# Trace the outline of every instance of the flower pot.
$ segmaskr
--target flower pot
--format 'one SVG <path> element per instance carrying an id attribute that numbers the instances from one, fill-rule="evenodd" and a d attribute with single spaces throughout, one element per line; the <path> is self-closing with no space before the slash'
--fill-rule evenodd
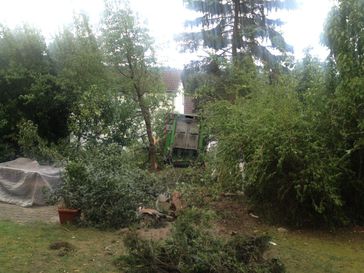
<path id="1" fill-rule="evenodd" d="M 60 221 L 61 224 L 72 223 L 70 224 L 77 222 L 80 218 L 81 214 L 81 210 L 79 209 L 60 208 L 58 208 L 59 217 Z"/>

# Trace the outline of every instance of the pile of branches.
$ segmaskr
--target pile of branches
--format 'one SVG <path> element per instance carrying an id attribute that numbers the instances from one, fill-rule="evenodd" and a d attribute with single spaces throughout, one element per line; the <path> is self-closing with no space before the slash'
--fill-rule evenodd
<path id="1" fill-rule="evenodd" d="M 268 248 L 270 239 L 268 236 L 246 238 L 241 236 L 235 236 L 228 240 L 222 240 L 213 236 L 213 230 L 208 225 L 211 214 L 207 214 L 195 209 L 185 210 L 176 221 L 171 234 L 170 238 L 164 241 L 148 241 L 140 238 L 134 233 L 128 234 L 124 240 L 125 245 L 128 250 L 127 255 L 122 256 L 117 260 L 117 264 L 123 272 L 132 273 L 245 273 L 256 273 L 260 272 L 269 273 L 281 273 L 286 272 L 283 265 L 278 259 L 264 259 L 263 255 Z"/>

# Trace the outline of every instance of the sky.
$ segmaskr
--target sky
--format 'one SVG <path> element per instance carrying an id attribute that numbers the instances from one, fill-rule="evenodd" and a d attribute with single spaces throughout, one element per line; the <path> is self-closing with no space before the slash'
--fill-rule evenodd
<path id="1" fill-rule="evenodd" d="M 98 27 L 98 21 L 102 14 L 103 4 L 103 0 L 0 0 L 0 22 L 10 27 L 14 27 L 26 23 L 41 29 L 48 42 L 62 27 L 71 23 L 73 15 L 82 11 L 89 15 L 91 22 L 96 30 Z M 184 31 L 184 20 L 193 18 L 194 13 L 185 9 L 181 0 L 130 0 L 132 8 L 137 11 L 139 17 L 147 23 L 149 27 L 151 35 L 155 38 L 158 59 L 160 64 L 177 68 L 181 68 L 196 56 L 192 54 L 182 54 L 174 40 L 175 35 Z M 320 45 L 320 36 L 323 30 L 323 25 L 334 0 L 298 0 L 300 3 L 299 8 L 293 11 L 282 12 L 280 15 L 285 23 L 281 30 L 288 43 L 294 47 L 294 53 L 296 58 L 302 58 L 304 49 L 308 47 L 313 47 L 312 53 L 323 60 L 328 54 L 327 49 Z"/>

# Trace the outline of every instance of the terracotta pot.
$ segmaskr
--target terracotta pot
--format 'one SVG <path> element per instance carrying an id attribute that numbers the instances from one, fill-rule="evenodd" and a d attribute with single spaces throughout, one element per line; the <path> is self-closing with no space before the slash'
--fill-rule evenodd
<path id="1" fill-rule="evenodd" d="M 81 210 L 79 209 L 60 208 L 58 208 L 59 217 L 60 221 L 61 224 L 72 223 L 70 224 L 77 222 L 80 218 L 81 214 Z"/>

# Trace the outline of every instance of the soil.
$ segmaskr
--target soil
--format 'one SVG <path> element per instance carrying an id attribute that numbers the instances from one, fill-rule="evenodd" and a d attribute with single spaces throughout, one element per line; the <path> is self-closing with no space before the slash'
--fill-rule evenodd
<path id="1" fill-rule="evenodd" d="M 263 224 L 259 218 L 251 217 L 251 212 L 243 202 L 236 200 L 236 198 L 226 197 L 222 197 L 218 200 L 209 204 L 210 209 L 216 212 L 218 219 L 215 224 L 215 228 L 217 235 L 222 237 L 234 235 L 240 235 L 253 236 L 259 234 L 264 233 L 267 228 L 267 226 Z M 137 230 L 138 235 L 143 239 L 158 240 L 164 240 L 170 235 L 172 223 L 166 222 L 163 227 L 155 228 L 142 228 Z M 126 228 L 119 231 L 119 234 L 124 234 L 130 231 Z"/>
<path id="2" fill-rule="evenodd" d="M 221 197 L 219 200 L 211 204 L 211 208 L 216 212 L 219 217 L 217 224 L 217 230 L 219 235 L 236 235 L 234 234 L 252 236 L 266 228 L 262 223 L 260 219 L 255 216 L 247 207 L 242 201 L 236 200 L 236 198 L 225 197 Z"/>

